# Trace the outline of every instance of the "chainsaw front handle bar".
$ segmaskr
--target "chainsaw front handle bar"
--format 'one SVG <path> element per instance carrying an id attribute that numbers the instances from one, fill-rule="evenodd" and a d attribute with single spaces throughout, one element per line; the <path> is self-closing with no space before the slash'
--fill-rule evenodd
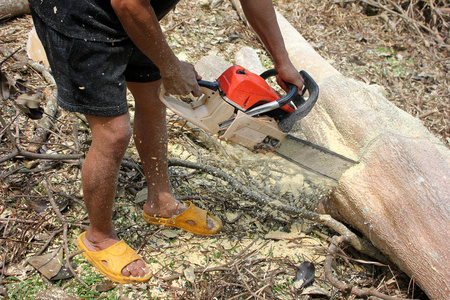
<path id="1" fill-rule="evenodd" d="M 304 88 L 301 95 L 303 96 L 307 90 L 309 94 L 308 99 L 315 103 L 318 97 L 319 89 L 315 82 L 308 73 L 304 71 L 299 71 L 300 74 L 304 80 Z M 288 87 L 290 87 L 290 91 L 283 97 L 276 101 L 280 102 L 280 107 L 287 104 L 295 98 L 298 90 L 297 86 L 292 85 L 294 84 L 287 83 Z M 278 75 L 278 72 L 274 69 L 270 69 L 259 75 L 266 80 L 270 77 Z"/>
<path id="2" fill-rule="evenodd" d="M 317 101 L 319 94 L 319 88 L 317 84 L 308 73 L 304 71 L 300 71 L 300 75 L 304 78 L 304 88 L 301 95 L 297 95 L 293 100 L 293 102 L 297 108 L 294 112 L 290 113 L 287 117 L 283 118 L 278 124 L 281 130 L 286 133 L 290 131 L 296 122 L 300 120 L 306 116 L 313 108 Z M 308 98 L 305 100 L 304 96 L 307 90 L 308 94 Z"/>
<path id="3" fill-rule="evenodd" d="M 304 71 L 299 71 L 300 74 L 304 80 L 304 88 L 301 95 L 298 95 L 298 87 L 292 84 L 287 83 L 290 88 L 289 92 L 284 96 L 276 101 L 261 105 L 246 112 L 248 115 L 253 116 L 261 114 L 281 107 L 292 102 L 296 107 L 295 111 L 293 112 L 287 117 L 284 126 L 281 121 L 280 126 L 284 132 L 288 132 L 292 127 L 293 123 L 294 123 L 308 114 L 316 103 L 319 92 L 318 86 L 308 73 Z M 264 72 L 259 76 L 266 80 L 270 77 L 278 75 L 278 73 L 275 69 L 271 69 Z M 307 101 L 303 97 L 305 94 L 307 90 L 309 95 Z"/>
<path id="4" fill-rule="evenodd" d="M 286 83 L 289 88 L 289 92 L 281 98 L 276 101 L 277 102 L 279 106 L 277 107 L 281 107 L 291 102 L 297 94 L 298 90 L 298 87 L 290 83 Z M 260 74 L 260 78 L 261 77 L 266 80 L 270 77 L 272 77 L 278 75 L 278 72 L 274 69 L 270 69 Z"/>

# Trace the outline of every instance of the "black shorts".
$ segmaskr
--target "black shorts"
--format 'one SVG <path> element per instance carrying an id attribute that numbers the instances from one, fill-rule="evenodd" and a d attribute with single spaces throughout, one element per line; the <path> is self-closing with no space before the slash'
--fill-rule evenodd
<path id="1" fill-rule="evenodd" d="M 67 110 L 84 114 L 109 117 L 121 115 L 128 111 L 128 106 L 126 98 L 126 81 L 137 82 L 152 82 L 161 79 L 160 72 L 156 65 L 135 46 L 130 40 L 112 43 L 94 42 L 70 38 L 59 33 L 48 26 L 32 11 L 33 20 L 37 33 L 45 49 L 50 66 L 57 85 L 58 97 L 57 96 L 58 105 Z"/>

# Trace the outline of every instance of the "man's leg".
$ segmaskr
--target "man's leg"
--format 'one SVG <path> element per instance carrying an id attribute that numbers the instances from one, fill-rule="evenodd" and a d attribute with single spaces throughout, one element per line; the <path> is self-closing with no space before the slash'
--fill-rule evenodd
<path id="1" fill-rule="evenodd" d="M 135 99 L 135 114 L 133 132 L 136 147 L 139 153 L 146 176 L 148 188 L 148 194 L 147 201 L 144 205 L 144 212 L 150 216 L 169 217 L 182 213 L 187 207 L 175 199 L 172 194 L 169 180 L 167 162 L 167 139 L 166 116 L 166 108 L 163 103 L 159 100 L 159 93 L 161 80 L 158 81 L 145 83 L 128 82 L 128 87 L 132 93 Z M 215 224 L 208 216 L 207 221 L 207 228 L 212 229 Z"/>
<path id="2" fill-rule="evenodd" d="M 105 249 L 116 243 L 119 240 L 112 225 L 112 217 L 113 203 L 115 196 L 119 169 L 122 159 L 127 148 L 131 137 L 131 132 L 128 113 L 117 117 L 99 117 L 86 115 L 92 134 L 92 144 L 86 157 L 82 172 L 82 179 L 84 198 L 89 216 L 90 224 L 85 236 L 84 243 L 87 248 L 91 251 L 97 251 Z M 142 277 L 149 272 L 142 259 L 131 263 L 122 270 L 122 275 L 127 276 Z"/>
<path id="3" fill-rule="evenodd" d="M 133 133 L 136 146 L 140 156 L 147 180 L 148 188 L 148 199 L 144 206 L 144 210 L 147 214 L 162 217 L 169 217 L 179 214 L 185 210 L 186 206 L 175 199 L 172 194 L 168 176 L 167 163 L 167 147 L 166 108 L 159 99 L 159 89 L 161 84 L 161 80 L 158 81 L 145 83 L 128 82 L 127 85 L 135 99 L 135 115 L 133 127 Z"/>

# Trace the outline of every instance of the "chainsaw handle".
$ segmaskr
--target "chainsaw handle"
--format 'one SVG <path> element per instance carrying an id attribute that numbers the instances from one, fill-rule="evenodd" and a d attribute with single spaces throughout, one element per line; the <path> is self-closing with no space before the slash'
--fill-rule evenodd
<path id="1" fill-rule="evenodd" d="M 303 70 L 299 72 L 304 80 L 304 87 L 305 87 L 302 93 L 302 97 L 304 95 L 307 90 L 309 94 L 308 99 L 308 101 L 309 101 L 315 104 L 317 100 L 319 93 L 319 88 L 317 84 L 307 72 Z"/>
<path id="2" fill-rule="evenodd" d="M 212 82 L 203 80 L 198 80 L 197 82 L 200 87 L 204 87 L 209 89 L 213 91 L 217 91 L 219 88 L 219 83 L 216 81 Z"/>
<path id="3" fill-rule="evenodd" d="M 313 108 L 317 101 L 319 94 L 319 87 L 309 74 L 304 71 L 299 71 L 304 80 L 304 88 L 301 95 L 297 95 L 293 102 L 297 107 L 297 109 L 279 121 L 278 125 L 282 131 L 287 133 L 291 130 L 295 123 L 305 117 Z M 308 97 L 306 101 L 303 96 L 305 95 L 306 91 L 308 91 Z"/>
<path id="4" fill-rule="evenodd" d="M 302 92 L 301 97 L 305 94 L 306 90 L 309 93 L 308 100 L 312 105 L 309 110 L 310 110 L 317 100 L 319 92 L 319 88 L 317 84 L 307 72 L 303 70 L 299 72 L 304 80 L 304 88 Z M 287 83 L 292 89 L 283 97 L 278 100 L 277 101 L 281 107 L 287 104 L 295 98 L 297 94 L 298 88 L 292 84 Z M 265 80 L 270 77 L 278 75 L 278 73 L 275 69 L 271 69 L 264 72 L 260 75 Z M 303 98 L 301 102 L 306 102 Z"/>
<path id="5" fill-rule="evenodd" d="M 288 93 L 279 99 L 278 98 L 277 102 L 279 106 L 277 107 L 282 107 L 287 104 L 291 102 L 295 97 L 296 96 L 298 91 L 298 87 L 290 83 L 287 83 L 287 85 L 290 89 Z M 278 70 L 277 72 L 275 69 L 271 69 L 266 71 L 259 75 L 265 80 L 271 77 L 278 75 Z"/>

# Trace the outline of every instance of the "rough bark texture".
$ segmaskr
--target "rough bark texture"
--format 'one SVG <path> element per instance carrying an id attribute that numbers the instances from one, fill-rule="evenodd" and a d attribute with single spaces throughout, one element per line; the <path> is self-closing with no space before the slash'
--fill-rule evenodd
<path id="1" fill-rule="evenodd" d="M 0 19 L 11 17 L 19 16 L 30 12 L 29 6 L 27 0 L 0 0 Z"/>
<path id="2" fill-rule="evenodd" d="M 447 202 L 450 195 L 450 177 L 444 175 L 450 173 L 449 160 L 433 147 L 429 146 L 428 140 L 423 138 L 407 138 L 396 135 L 388 134 L 379 137 L 369 146 L 360 165 L 350 170 L 343 175 L 331 201 L 331 205 L 337 205 L 336 210 L 348 222 L 354 225 L 404 271 L 412 276 L 425 290 L 430 297 L 437 299 L 449 299 L 450 293 L 449 245 L 450 229 L 449 217 L 450 209 Z"/>
<path id="3" fill-rule="evenodd" d="M 320 93 L 318 103 L 313 111 L 302 121 L 295 126 L 293 135 L 305 135 L 311 141 L 329 148 L 334 151 L 360 161 L 360 164 L 348 170 L 341 178 L 333 196 L 325 206 L 326 211 L 334 216 L 344 220 L 362 232 L 401 269 L 413 278 L 431 299 L 450 299 L 450 227 L 450 151 L 422 125 L 420 121 L 391 104 L 377 88 L 344 77 L 313 50 L 301 36 L 282 16 L 278 15 L 279 20 L 288 50 L 296 67 L 307 71 L 319 83 Z"/>

